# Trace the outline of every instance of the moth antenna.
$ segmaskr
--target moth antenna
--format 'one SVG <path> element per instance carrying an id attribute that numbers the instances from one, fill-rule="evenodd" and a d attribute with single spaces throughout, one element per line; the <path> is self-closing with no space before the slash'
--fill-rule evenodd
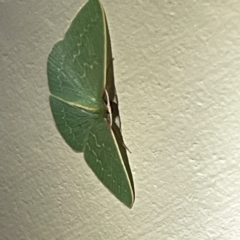
<path id="1" fill-rule="evenodd" d="M 109 114 L 110 122 L 110 126 L 112 126 L 112 114 L 110 102 L 109 96 L 107 91 L 105 88 L 105 92 L 107 101 L 106 107 Z"/>
<path id="2" fill-rule="evenodd" d="M 130 153 L 132 153 L 129 149 L 124 143 L 123 141 L 122 143 L 123 147 L 126 149 L 128 149 L 126 150 Z"/>

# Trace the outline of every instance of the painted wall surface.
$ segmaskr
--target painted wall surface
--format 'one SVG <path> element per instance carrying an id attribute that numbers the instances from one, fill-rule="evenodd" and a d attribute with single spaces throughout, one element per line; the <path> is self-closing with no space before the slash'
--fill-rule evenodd
<path id="1" fill-rule="evenodd" d="M 62 38 L 72 19 L 85 1 L 81 0 L 56 1 L 50 0 L 0 0 L 0 52 L 1 56 L 0 105 L 0 239 L 22 239 L 26 240 L 45 239 L 102 239 L 106 240 L 193 239 L 240 239 L 240 1 L 186 1 L 164 0 L 160 1 L 126 0 L 120 1 L 102 0 L 108 19 L 113 49 L 116 85 L 119 97 L 124 139 L 131 152 L 129 158 L 135 183 L 136 200 L 132 210 L 125 207 L 103 187 L 86 164 L 82 155 L 74 152 L 67 146 L 55 127 L 49 107 L 46 68 L 47 58 L 55 42 Z"/>

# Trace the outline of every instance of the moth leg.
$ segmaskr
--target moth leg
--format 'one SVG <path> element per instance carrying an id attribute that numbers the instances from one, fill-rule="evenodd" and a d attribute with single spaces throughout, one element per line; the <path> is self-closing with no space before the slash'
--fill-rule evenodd
<path id="1" fill-rule="evenodd" d="M 109 96 L 107 91 L 105 88 L 106 100 L 107 100 L 106 107 L 109 114 L 110 123 L 110 127 L 112 127 L 112 112 L 110 102 Z"/>

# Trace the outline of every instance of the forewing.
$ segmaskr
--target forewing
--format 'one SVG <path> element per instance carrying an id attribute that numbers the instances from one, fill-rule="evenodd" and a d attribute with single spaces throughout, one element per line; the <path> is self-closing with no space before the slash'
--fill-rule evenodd
<path id="1" fill-rule="evenodd" d="M 130 179 L 123 160 L 115 138 L 113 133 L 107 122 L 104 118 L 99 117 L 98 119 L 92 127 L 90 131 L 89 136 L 84 152 L 85 159 L 88 164 L 102 183 L 122 202 L 129 207 L 131 207 L 133 203 L 134 199 L 134 194 Z"/>
<path id="2" fill-rule="evenodd" d="M 97 116 L 96 114 L 74 106 L 72 106 L 54 97 L 50 96 L 50 104 L 53 116 L 57 127 L 60 133 L 68 145 L 74 150 L 78 152 L 83 152 L 85 146 L 88 139 L 90 129 L 94 123 Z"/>
<path id="3" fill-rule="evenodd" d="M 106 24 L 103 10 L 98 0 L 89 0 L 76 16 L 67 32 L 63 40 L 55 44 L 49 56 L 47 65 L 48 81 L 51 94 L 65 101 L 69 102 L 73 105 L 77 105 L 87 109 L 94 110 L 98 109 L 102 107 L 102 95 L 105 82 L 106 72 Z"/>

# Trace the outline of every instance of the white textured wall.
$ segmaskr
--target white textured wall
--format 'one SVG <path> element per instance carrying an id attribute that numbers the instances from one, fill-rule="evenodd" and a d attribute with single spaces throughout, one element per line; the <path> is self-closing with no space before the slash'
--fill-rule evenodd
<path id="1" fill-rule="evenodd" d="M 92 239 L 114 240 L 185 239 L 240 239 L 240 1 L 183 1 L 167 0 L 157 1 L 129 0 L 119 1 L 103 0 L 109 24 L 113 48 L 116 84 L 119 96 L 124 138 L 132 152 L 129 156 L 136 188 L 136 199 L 133 209 L 129 210 L 115 199 L 102 185 L 87 166 L 82 155 L 74 153 L 65 143 L 55 128 L 48 102 L 48 91 L 46 71 L 47 57 L 54 43 L 61 38 L 79 8 L 85 1 L 81 0 L 62 1 L 44 0 L 40 1 L 10 0 L 0 0 L 0 49 L 1 53 L 0 108 L 0 239 L 13 240 L 57 239 L 61 240 Z"/>

